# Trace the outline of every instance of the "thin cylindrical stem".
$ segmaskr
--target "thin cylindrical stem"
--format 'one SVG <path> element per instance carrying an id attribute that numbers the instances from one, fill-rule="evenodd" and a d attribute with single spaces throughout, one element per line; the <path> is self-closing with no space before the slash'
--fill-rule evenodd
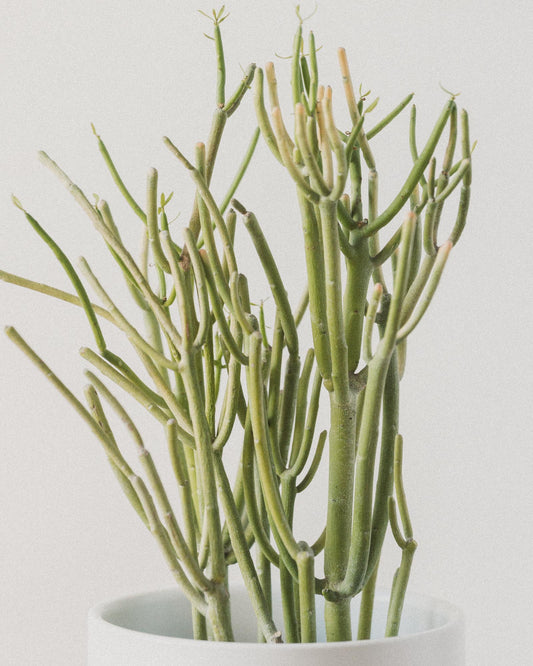
<path id="1" fill-rule="evenodd" d="M 169 317 L 168 312 L 161 304 L 158 298 L 153 292 L 145 277 L 130 254 L 124 246 L 98 218 L 92 220 L 96 228 L 125 264 L 153 312 L 157 319 L 161 327 L 169 337 L 172 342 L 178 350 L 181 346 L 181 337 L 173 325 Z M 107 204 L 100 200 L 98 204 L 99 211 Z"/>
<path id="2" fill-rule="evenodd" d="M 318 129 L 318 137 L 317 142 L 320 154 L 322 165 L 322 170 L 326 184 L 330 190 L 333 188 L 334 180 L 333 159 L 330 141 L 328 136 L 324 114 L 324 86 L 320 85 L 318 89 L 318 93 L 316 107 L 316 125 Z"/>
<path id="3" fill-rule="evenodd" d="M 314 351 L 310 348 L 306 355 L 300 378 L 298 382 L 294 421 L 293 435 L 289 461 L 289 468 L 293 468 L 298 458 L 303 443 L 303 439 L 307 404 L 307 395 L 310 378 L 314 360 Z"/>
<path id="4" fill-rule="evenodd" d="M 261 551 L 268 560 L 279 568 L 279 556 L 274 549 L 264 528 L 262 518 L 256 497 L 254 481 L 254 448 L 252 428 L 250 420 L 248 420 L 245 429 L 242 458 L 243 478 L 243 488 L 247 515 L 254 533 L 256 542 Z"/>
<path id="5" fill-rule="evenodd" d="M 293 103 L 294 105 L 300 102 L 303 94 L 303 89 L 300 65 L 300 56 L 302 48 L 302 27 L 300 22 L 297 28 L 293 42 L 293 44 L 291 78 L 291 85 L 293 97 Z"/>
<path id="6" fill-rule="evenodd" d="M 260 68 L 256 68 L 254 78 L 254 103 L 256 114 L 258 124 L 264 139 L 267 145 L 276 159 L 281 163 L 282 160 L 277 143 L 264 102 L 263 82 L 264 80 L 263 70 Z"/>
<path id="7" fill-rule="evenodd" d="M 216 100 L 217 106 L 224 106 L 225 100 L 225 86 L 226 72 L 223 45 L 219 22 L 215 21 L 214 28 L 214 38 L 216 54 L 217 68 Z"/>
<path id="8" fill-rule="evenodd" d="M 264 400 L 264 391 L 261 367 L 261 348 L 262 340 L 259 332 L 255 332 L 250 337 L 250 357 L 248 387 L 254 442 L 260 477 L 267 508 L 281 538 L 291 557 L 295 559 L 298 549 L 297 543 L 294 537 L 282 504 L 277 481 L 272 465 L 268 436 Z"/>
<path id="9" fill-rule="evenodd" d="M 111 458 L 107 458 L 115 475 L 122 489 L 128 500 L 146 527 L 149 527 L 148 520 L 139 497 L 130 480 Z M 99 398 L 91 386 L 85 388 L 84 392 L 89 410 L 110 442 L 115 448 L 120 456 L 120 453 L 117 443 L 101 405 Z"/>
<path id="10" fill-rule="evenodd" d="M 330 350 L 332 366 L 332 383 L 337 399 L 342 402 L 348 402 L 348 362 L 347 347 L 343 320 L 341 264 L 335 202 L 323 199 L 320 204 L 320 208 L 322 224 L 322 235 L 324 247 L 324 255 L 326 290 L 326 311 L 330 341 Z"/>
<path id="11" fill-rule="evenodd" d="M 273 127 L 277 143 L 283 163 L 294 181 L 307 198 L 316 203 L 319 199 L 319 194 L 313 190 L 303 175 L 301 170 L 294 160 L 292 150 L 292 142 L 289 137 L 282 118 L 280 107 L 275 107 L 271 113 Z"/>
<path id="12" fill-rule="evenodd" d="M 196 609 L 204 614 L 207 612 L 207 606 L 204 595 L 194 588 L 186 576 L 171 546 L 168 535 L 159 518 L 153 501 L 147 490 L 143 480 L 139 477 L 133 476 L 132 483 L 140 497 L 149 522 L 149 528 L 151 532 L 156 539 L 161 549 L 169 567 L 176 581 L 182 588 L 184 593 Z"/>
<path id="13" fill-rule="evenodd" d="M 316 642 L 317 637 L 316 628 L 315 591 L 314 566 L 314 554 L 312 549 L 307 544 L 300 542 L 300 550 L 297 556 L 299 601 L 301 636 L 301 643 L 308 643 Z"/>
<path id="14" fill-rule="evenodd" d="M 208 258 L 202 250 L 201 255 L 204 266 L 208 291 L 210 296 L 211 306 L 216 319 L 221 336 L 231 353 L 242 365 L 248 365 L 248 358 L 242 351 L 238 343 L 232 334 L 227 322 L 219 294 L 216 289 L 215 281 Z"/>
<path id="15" fill-rule="evenodd" d="M 105 144 L 104 143 L 99 134 L 96 133 L 94 126 L 92 126 L 93 132 L 97 138 L 99 150 L 108 168 L 113 179 L 119 190 L 136 215 L 140 218 L 142 222 L 146 224 L 146 215 L 135 200 L 128 190 L 118 172 Z"/>
<path id="16" fill-rule="evenodd" d="M 425 290 L 412 314 L 398 331 L 396 340 L 399 342 L 406 338 L 414 329 L 421 320 L 431 301 L 435 293 L 453 245 L 449 240 L 442 245 L 437 254 L 436 260 Z"/>
<path id="17" fill-rule="evenodd" d="M 413 537 L 413 532 L 408 510 L 402 476 L 403 450 L 403 437 L 398 434 L 395 441 L 394 470 L 394 482 L 400 516 L 403 528 L 404 534 L 401 534 L 396 514 L 394 498 L 389 497 L 389 512 L 391 527 L 396 540 L 402 551 L 401 563 L 394 577 L 386 625 L 386 636 L 394 636 L 398 635 L 403 605 L 413 559 L 417 544 Z"/>
<path id="18" fill-rule="evenodd" d="M 255 63 L 250 63 L 245 70 L 242 78 L 240 82 L 237 86 L 234 92 L 227 100 L 223 109 L 228 118 L 237 110 L 246 92 L 251 86 L 253 80 L 256 67 Z"/>
<path id="19" fill-rule="evenodd" d="M 100 352 L 105 351 L 106 345 L 98 320 L 88 297 L 87 293 L 72 264 L 68 258 L 58 245 L 33 216 L 24 210 L 16 198 L 13 198 L 14 202 L 23 212 L 27 220 L 38 234 L 51 249 L 66 272 L 76 292 L 89 321 L 96 342 Z"/>
<path id="20" fill-rule="evenodd" d="M 313 206 L 302 194 L 298 198 L 300 207 L 305 245 L 305 252 L 309 291 L 309 305 L 311 324 L 316 360 L 327 388 L 331 384 L 331 355 L 327 315 L 327 304 L 324 260 L 319 223 Z"/>
<path id="21" fill-rule="evenodd" d="M 172 467 L 180 493 L 181 504 L 185 525 L 185 534 L 189 547 L 193 554 L 197 554 L 197 540 L 198 524 L 196 520 L 196 516 L 188 466 L 182 442 L 179 437 L 176 421 L 173 419 L 169 419 L 165 427 L 168 449 Z"/>
<path id="22" fill-rule="evenodd" d="M 405 107 L 409 104 L 413 97 L 415 93 L 410 93 L 407 97 L 402 100 L 395 108 L 373 127 L 366 133 L 367 139 L 370 140 L 386 127 L 393 120 L 398 116 Z"/>
<path id="23" fill-rule="evenodd" d="M 299 584 L 299 580 L 293 580 L 292 574 L 287 561 L 287 557 L 283 557 L 283 548 L 279 550 L 282 554 L 280 560 L 279 573 L 281 592 L 282 609 L 285 629 L 286 641 L 290 643 L 295 643 L 300 642 L 300 628 L 298 608 L 299 595 L 297 588 Z M 294 510 L 295 488 L 294 479 L 283 476 L 281 483 L 281 495 L 283 507 L 289 523 L 292 527 Z M 291 562 L 292 567 L 295 568 L 296 562 Z"/>
<path id="24" fill-rule="evenodd" d="M 309 143 L 307 136 L 306 119 L 306 114 L 304 106 L 299 102 L 295 107 L 295 135 L 298 147 L 301 153 L 304 162 L 309 172 L 313 188 L 317 190 L 321 195 L 326 196 L 330 195 L 331 189 L 324 180 L 321 170 Z"/>
<path id="25" fill-rule="evenodd" d="M 138 430 L 122 405 L 103 383 L 93 376 L 92 381 L 95 388 L 109 404 L 126 426 L 137 447 L 139 458 L 151 487 L 154 496 L 164 519 L 171 542 L 178 556 L 187 569 L 192 580 L 197 587 L 204 591 L 211 590 L 212 584 L 200 569 L 196 560 L 188 546 L 179 527 L 173 510 L 157 469 L 149 452 L 146 448 Z"/>
<path id="26" fill-rule="evenodd" d="M 419 181 L 432 156 L 439 139 L 445 127 L 451 112 L 455 105 L 454 101 L 450 100 L 444 108 L 424 148 L 411 170 L 411 171 L 398 194 L 389 205 L 372 223 L 361 229 L 360 234 L 367 237 L 383 227 L 398 213 L 409 198 L 413 190 Z"/>
<path id="27" fill-rule="evenodd" d="M 166 403 L 161 398 L 145 385 L 125 376 L 109 363 L 108 363 L 89 348 L 82 347 L 79 352 L 82 357 L 96 367 L 102 374 L 110 379 L 116 384 L 126 391 L 152 414 L 159 422 L 165 424 L 171 414 Z M 190 435 L 186 438 L 190 441 Z"/>
<path id="28" fill-rule="evenodd" d="M 367 640 L 371 638 L 372 622 L 373 618 L 375 591 L 378 571 L 378 567 L 376 566 L 371 576 L 365 585 L 362 591 L 361 595 L 357 639 L 360 640 Z"/>
<path id="29" fill-rule="evenodd" d="M 328 432 L 325 430 L 320 433 L 315 453 L 308 470 L 304 477 L 296 488 L 298 493 L 303 492 L 310 484 L 314 478 L 319 468 L 324 448 L 327 438 Z"/>
<path id="30" fill-rule="evenodd" d="M 230 273 L 237 271 L 237 266 L 232 243 L 225 223 L 222 215 L 208 187 L 208 183 L 199 170 L 194 167 L 183 155 L 166 136 L 163 141 L 171 151 L 189 171 L 193 180 L 196 184 L 199 192 L 208 210 L 222 240 L 224 252 L 228 263 L 228 269 Z"/>
<path id="31" fill-rule="evenodd" d="M 208 334 L 208 330 L 211 314 L 209 305 L 207 283 L 203 263 L 192 233 L 187 227 L 184 231 L 184 236 L 188 253 L 192 264 L 197 290 L 200 309 L 199 324 L 197 333 L 193 343 L 193 347 L 200 348 L 205 342 Z M 164 244 L 167 241 L 163 240 Z"/>
<path id="32" fill-rule="evenodd" d="M 371 541 L 367 569 L 365 576 L 365 589 L 378 567 L 388 523 L 388 500 L 392 493 L 394 485 L 393 474 L 395 451 L 395 443 L 398 429 L 400 392 L 400 375 L 398 359 L 398 355 L 395 350 L 392 355 L 389 365 L 384 387 L 382 406 L 381 446 L 378 477 L 376 483 L 374 504 L 372 514 L 372 528 Z"/>
<path id="33" fill-rule="evenodd" d="M 166 272 L 170 274 L 170 269 L 166 258 L 163 253 L 160 243 L 159 236 L 159 231 L 157 209 L 157 193 L 158 173 L 156 169 L 152 168 L 148 171 L 147 182 L 147 203 L 146 207 L 147 213 L 147 226 L 149 243 L 155 263 L 159 267 Z"/>
<path id="34" fill-rule="evenodd" d="M 371 224 L 376 218 L 378 214 L 378 172 L 374 169 L 368 173 L 368 222 Z M 369 253 L 374 257 L 372 262 L 374 267 L 373 276 L 374 283 L 380 283 L 385 293 L 387 293 L 387 289 L 383 271 L 380 263 L 375 261 L 375 258 L 380 252 L 379 232 L 377 232 L 368 238 L 368 244 Z"/>
<path id="35" fill-rule="evenodd" d="M 369 252 L 368 241 L 364 240 L 354 247 L 352 254 L 346 261 L 346 283 L 343 304 L 343 312 L 345 336 L 348 349 L 348 372 L 355 373 L 360 360 L 362 338 L 364 327 L 365 309 L 369 284 L 374 268 Z"/>
<path id="36" fill-rule="evenodd" d="M 45 375 L 68 401 L 87 424 L 102 444 L 106 454 L 128 478 L 136 492 L 141 502 L 151 530 L 159 544 L 174 576 L 193 605 L 202 611 L 206 608 L 204 598 L 191 584 L 180 565 L 171 546 L 165 531 L 159 520 L 154 504 L 142 480 L 135 475 L 116 447 L 80 402 L 57 377 L 12 327 L 7 327 L 6 332 L 10 338 Z"/>
<path id="37" fill-rule="evenodd" d="M 12 284 L 32 290 L 77 306 L 83 308 L 84 304 L 82 300 L 78 296 L 41 282 L 36 282 L 20 276 L 1 270 L 0 271 L 0 280 Z M 107 310 L 91 302 L 91 306 L 96 315 L 104 318 L 110 322 L 116 325 L 112 316 Z"/>
<path id="38" fill-rule="evenodd" d="M 230 186 L 219 207 L 221 213 L 223 214 L 226 210 L 237 189 L 243 178 L 253 156 L 261 131 L 258 126 L 254 131 L 252 138 L 241 163 L 238 168 L 235 176 Z"/>
<path id="39" fill-rule="evenodd" d="M 410 214 L 404 224 L 394 290 L 384 333 L 377 350 L 368 367 L 368 379 L 365 392 L 356 460 L 354 505 L 351 543 L 345 579 L 338 589 L 349 596 L 358 592 L 363 586 L 368 565 L 371 541 L 372 505 L 374 466 L 379 423 L 379 414 L 388 370 L 395 343 L 399 322 L 401 304 L 404 296 L 408 273 L 408 267 L 415 222 L 415 216 Z"/>
<path id="40" fill-rule="evenodd" d="M 345 48 L 338 48 L 338 57 L 344 86 L 345 94 L 351 118 L 353 125 L 357 124 L 360 119 L 360 112 L 357 104 L 355 98 L 352 81 L 347 59 Z M 375 161 L 367 138 L 363 132 L 359 137 L 359 144 L 364 157 L 369 169 L 375 168 Z"/>
<path id="41" fill-rule="evenodd" d="M 363 339 L 363 358 L 367 364 L 370 362 L 373 356 L 372 347 L 372 334 L 377 313 L 383 292 L 383 286 L 378 282 L 375 286 L 370 299 L 365 319 L 365 325 Z"/>
<path id="42" fill-rule="evenodd" d="M 278 269 L 271 251 L 255 216 L 252 212 L 247 212 L 244 217 L 245 225 L 249 232 L 268 280 L 271 291 L 276 304 L 288 349 L 291 354 L 298 354 L 298 336 L 295 323 L 290 306 L 284 284 L 279 273 Z"/>
<path id="43" fill-rule="evenodd" d="M 332 105 L 332 91 L 329 86 L 325 91 L 322 108 L 323 108 L 324 122 L 327 136 L 334 152 L 336 161 L 336 177 L 334 186 L 331 191 L 329 198 L 333 201 L 337 202 L 342 196 L 348 175 L 348 164 L 345 149 L 338 133 L 333 116 Z M 360 123 L 361 119 L 358 119 L 356 126 Z M 361 137 L 360 131 L 358 136 Z"/>
<path id="44" fill-rule="evenodd" d="M 216 454 L 214 458 L 217 481 L 222 505 L 225 515 L 233 549 L 243 577 L 244 583 L 248 591 L 256 617 L 262 629 L 266 642 L 278 643 L 282 642 L 281 635 L 273 621 L 272 616 L 248 547 L 242 526 L 241 520 L 235 505 L 231 488 L 220 456 Z"/>
<path id="45" fill-rule="evenodd" d="M 416 545 L 416 541 L 411 541 L 402 551 L 401 563 L 394 577 L 387 619 L 385 634 L 386 637 L 398 636 L 401 618 L 407 585 L 409 578 Z"/>
<path id="46" fill-rule="evenodd" d="M 176 362 L 170 360 L 146 342 L 134 327 L 128 321 L 120 311 L 104 289 L 99 281 L 95 276 L 86 260 L 82 256 L 80 259 L 80 266 L 85 276 L 107 309 L 114 318 L 116 325 L 124 331 L 131 340 L 134 345 L 139 347 L 156 361 L 160 365 L 166 368 L 178 369 Z"/>

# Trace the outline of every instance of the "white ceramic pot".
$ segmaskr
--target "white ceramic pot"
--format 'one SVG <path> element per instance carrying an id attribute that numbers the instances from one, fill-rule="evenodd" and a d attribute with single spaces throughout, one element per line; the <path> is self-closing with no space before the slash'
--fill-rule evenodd
<path id="1" fill-rule="evenodd" d="M 257 644 L 255 620 L 244 589 L 238 588 L 232 592 L 232 613 L 236 643 L 224 643 L 193 640 L 188 601 L 175 589 L 135 595 L 102 604 L 89 611 L 89 666 L 368 666 L 464 666 L 464 619 L 459 609 L 448 603 L 424 596 L 408 594 L 404 608 L 399 637 L 337 643 L 320 642 L 313 644 Z M 388 600 L 386 591 L 377 591 L 373 635 L 383 636 Z M 354 603 L 354 627 L 357 626 L 357 599 Z M 317 616 L 321 617 L 321 599 L 317 597 Z M 323 629 L 319 628 L 319 641 L 324 641 Z"/>

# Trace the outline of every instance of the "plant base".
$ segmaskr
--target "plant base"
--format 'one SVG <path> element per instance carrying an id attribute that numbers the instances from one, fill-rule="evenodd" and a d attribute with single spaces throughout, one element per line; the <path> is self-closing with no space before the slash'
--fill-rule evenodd
<path id="1" fill-rule="evenodd" d="M 244 589 L 237 588 L 232 594 L 232 612 L 236 643 L 221 643 L 192 640 L 192 626 L 188 601 L 176 590 L 150 592 L 120 599 L 99 605 L 91 610 L 89 616 L 89 651 L 88 666 L 204 666 L 247 666 L 251 663 L 255 666 L 319 666 L 325 664 L 340 666 L 464 666 L 464 619 L 459 609 L 448 603 L 420 595 L 407 594 L 399 637 L 383 639 L 377 637 L 383 636 L 389 593 L 377 590 L 375 617 L 371 640 L 340 643 L 290 644 L 268 645 L 255 643 L 257 631 L 254 618 Z M 353 612 L 354 636 L 357 630 L 358 613 L 356 599 Z M 317 614 L 320 618 L 323 613 L 322 599 L 317 599 Z M 324 629 L 319 624 L 318 641 L 325 641 Z"/>

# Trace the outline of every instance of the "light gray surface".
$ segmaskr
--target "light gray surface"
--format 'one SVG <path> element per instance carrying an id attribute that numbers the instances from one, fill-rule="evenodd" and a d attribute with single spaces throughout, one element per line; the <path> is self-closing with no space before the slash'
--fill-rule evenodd
<path id="1" fill-rule="evenodd" d="M 468 228 L 451 257 L 434 304 L 410 343 L 400 428 L 405 437 L 406 484 L 418 547 L 413 567 L 412 589 L 452 600 L 466 610 L 469 666 L 523 665 L 533 649 L 530 626 L 533 449 L 530 436 L 531 374 L 531 119 L 532 7 L 526 3 L 403 0 L 345 2 L 322 3 L 309 25 L 317 33 L 323 82 L 335 85 L 337 118 L 346 120 L 335 53 L 338 44 L 347 47 L 354 79 L 382 97 L 374 118 L 378 119 L 410 91 L 415 91 L 422 138 L 446 99 L 438 84 L 461 93 L 457 103 L 470 111 L 472 139 L 480 141 L 474 156 L 473 198 Z M 121 205 L 99 156 L 89 123 L 94 122 L 138 197 L 142 199 L 147 167 L 158 166 L 163 188 L 188 196 L 192 189 L 182 169 L 159 142 L 166 133 L 190 156 L 197 140 L 207 138 L 213 94 L 214 69 L 211 43 L 201 35 L 210 25 L 193 10 L 211 8 L 210 2 L 143 1 L 3 0 L 0 33 L 2 109 L 0 113 L 0 268 L 67 288 L 67 281 L 49 250 L 36 239 L 8 199 L 13 191 L 75 258 L 84 253 L 106 286 L 113 286 L 116 274 L 109 261 L 93 260 L 101 245 L 82 213 L 34 157 L 42 147 L 88 190 L 109 198 L 136 243 L 139 222 Z M 2 381 L 0 386 L 2 546 L 0 550 L 2 580 L 0 638 L 3 664 L 29 666 L 82 664 L 85 658 L 86 609 L 102 599 L 171 584 L 170 578 L 150 538 L 126 504 L 97 444 L 72 412 L 2 334 L 0 344 Z M 78 348 L 93 341 L 81 312 L 0 283 L 1 322 L 15 325 L 80 396 L 83 383 Z M 229 5 L 232 15 L 224 24 L 229 86 L 241 79 L 240 65 L 289 54 L 295 25 L 292 3 L 238 0 Z M 262 146 L 258 164 L 246 180 L 241 197 L 258 213 L 287 282 L 298 285 L 303 263 L 298 222 L 293 208 L 282 214 L 284 195 L 280 170 Z M 407 112 L 375 146 L 383 203 L 394 193 L 408 164 Z M 250 99 L 240 115 L 251 118 L 241 134 L 229 131 L 239 148 L 232 162 L 229 143 L 224 144 L 215 189 L 221 194 L 229 166 L 239 160 L 253 128 Z M 302 538 L 317 538 L 321 513 L 317 503 L 302 508 Z M 382 584 L 386 584 L 399 558 L 393 544 L 384 562 Z M 155 427 L 142 425 L 155 456 L 164 449 Z M 286 61 L 275 59 L 284 101 L 288 103 Z M 261 188 L 266 173 L 274 184 L 274 196 Z M 243 272 L 253 272 L 253 253 L 248 250 Z M 187 219 L 188 198 L 176 225 Z M 257 300 L 267 293 L 261 285 L 253 293 Z M 290 289 L 293 302 L 299 298 L 300 286 Z M 303 14 L 315 5 L 305 1 Z"/>

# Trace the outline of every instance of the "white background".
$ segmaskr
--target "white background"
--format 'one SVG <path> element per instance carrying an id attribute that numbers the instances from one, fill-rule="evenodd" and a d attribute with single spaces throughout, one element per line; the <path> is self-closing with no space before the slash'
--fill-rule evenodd
<path id="1" fill-rule="evenodd" d="M 457 602 L 468 615 L 468 666 L 524 665 L 531 660 L 532 526 L 531 354 L 531 119 L 532 15 L 530 3 L 416 0 L 322 3 L 307 25 L 316 32 L 323 80 L 338 89 L 335 105 L 339 123 L 347 123 L 334 50 L 340 45 L 347 47 L 354 79 L 380 96 L 375 121 L 411 91 L 415 91 L 421 144 L 446 99 L 438 83 L 460 94 L 457 103 L 470 111 L 472 139 L 477 139 L 472 202 L 468 226 L 450 261 L 434 304 L 412 338 L 402 398 L 401 429 L 405 436 L 406 482 L 418 547 L 410 588 Z M 68 282 L 48 248 L 39 241 L 9 200 L 13 191 L 74 259 L 85 254 L 113 295 L 122 293 L 120 282 L 88 220 L 36 158 L 36 149 L 45 149 L 87 191 L 109 199 L 128 240 L 138 242 L 139 222 L 120 200 L 100 158 L 89 124 L 94 121 L 136 197 L 142 201 L 146 168 L 158 166 L 164 191 L 176 190 L 173 214 L 183 211 L 175 226 L 187 220 L 192 189 L 186 175 L 159 140 L 166 133 L 191 157 L 196 140 L 206 140 L 213 104 L 213 44 L 201 35 L 211 27 L 195 10 L 211 10 L 209 2 L 145 1 L 3 0 L 0 34 L 2 109 L 0 127 L 0 268 L 69 289 Z M 84 664 L 86 611 L 95 602 L 134 591 L 171 585 L 171 579 L 149 535 L 125 503 L 99 447 L 80 420 L 2 334 L 0 400 L 1 440 L 0 663 L 15 666 Z M 78 347 L 94 344 L 82 313 L 76 308 L 0 283 L 0 321 L 15 326 L 79 396 L 84 383 Z M 256 211 L 275 250 L 294 303 L 301 292 L 303 264 L 298 222 L 290 186 L 263 144 L 239 196 Z M 292 2 L 233 0 L 224 29 L 230 89 L 240 80 L 242 66 L 289 53 L 296 23 Z M 375 144 L 383 206 L 397 189 L 409 164 L 407 110 Z M 213 186 L 217 195 L 222 194 L 253 130 L 253 110 L 249 98 L 230 122 Z M 308 499 L 301 511 L 303 536 L 310 539 L 319 531 L 319 504 Z M 388 582 L 399 553 L 389 541 L 382 583 Z M 154 454 L 164 449 L 158 432 L 140 418 Z M 275 59 L 287 114 L 287 61 Z M 254 256 L 244 240 L 243 272 L 254 275 Z M 253 295 L 258 300 L 267 295 L 261 280 Z M 304 2 L 302 12 L 313 10 L 313 3 Z"/>

